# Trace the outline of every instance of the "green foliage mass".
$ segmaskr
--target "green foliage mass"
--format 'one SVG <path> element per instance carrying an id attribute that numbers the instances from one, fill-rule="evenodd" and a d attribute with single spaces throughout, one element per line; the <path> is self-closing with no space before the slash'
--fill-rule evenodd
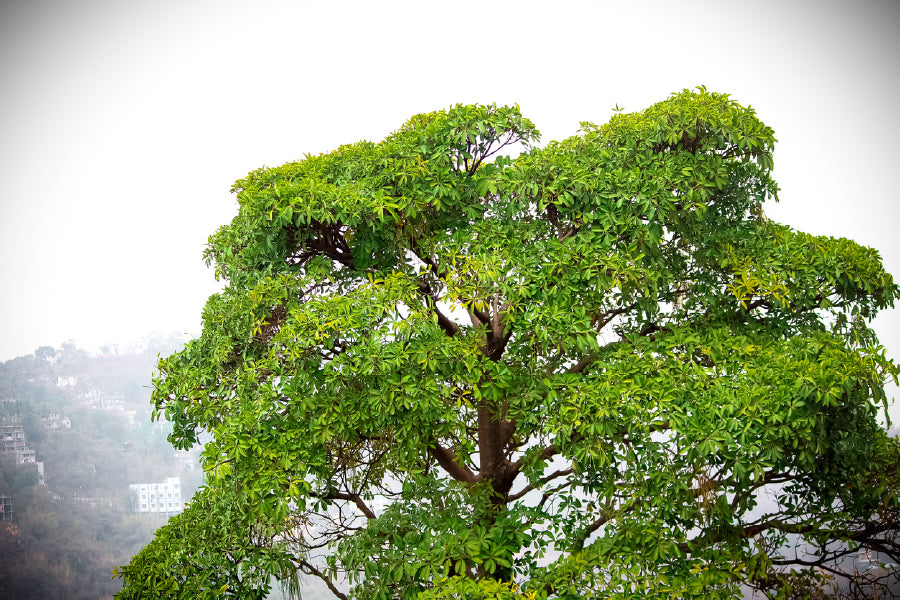
<path id="1" fill-rule="evenodd" d="M 170 440 L 179 449 L 195 445 L 202 430 L 213 436 L 203 451 L 209 479 L 201 504 L 210 535 L 179 537 L 184 518 L 158 537 L 153 551 L 180 558 L 156 562 L 141 556 L 126 570 L 123 596 L 152 579 L 164 587 L 209 570 L 219 548 L 223 567 L 209 588 L 227 596 L 245 581 L 308 575 L 322 579 L 341 598 L 736 598 L 743 584 L 785 597 L 792 595 L 790 568 L 828 567 L 849 547 L 868 547 L 897 562 L 898 444 L 876 424 L 886 382 L 899 375 L 867 324 L 878 311 L 893 306 L 899 291 L 876 251 L 844 239 L 808 235 L 767 220 L 761 206 L 779 192 L 772 177 L 774 133 L 751 109 L 703 89 L 679 92 L 641 112 L 616 115 L 604 126 L 584 123 L 579 136 L 537 147 L 539 133 L 517 107 L 463 106 L 417 116 L 380 143 L 359 142 L 319 156 L 253 172 L 233 186 L 241 207 L 235 219 L 210 238 L 206 257 L 226 286 L 206 303 L 203 335 L 160 363 L 152 403 L 172 425 Z M 525 149 L 516 159 L 503 154 L 511 148 Z"/>

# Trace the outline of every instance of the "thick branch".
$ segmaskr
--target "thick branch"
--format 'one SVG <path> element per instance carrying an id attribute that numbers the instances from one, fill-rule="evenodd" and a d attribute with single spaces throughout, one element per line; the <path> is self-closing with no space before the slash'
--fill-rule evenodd
<path id="1" fill-rule="evenodd" d="M 367 506 L 359 495 L 354 493 L 350 493 L 334 492 L 336 493 L 331 493 L 324 496 L 325 499 L 342 500 L 352 501 L 368 519 L 375 519 L 376 516 L 372 510 Z"/>
<path id="2" fill-rule="evenodd" d="M 573 546 L 579 549 L 583 549 L 584 544 L 593 533 L 608 522 L 608 517 L 604 511 L 601 511 L 600 516 L 594 521 L 585 527 L 585 528 L 581 533 L 576 536 L 573 542 Z"/>
<path id="3" fill-rule="evenodd" d="M 510 448 L 510 442 L 513 438 L 517 429 L 517 419 L 503 419 L 500 424 L 500 434 L 501 438 L 500 443 L 501 447 L 509 453 L 515 450 L 520 444 L 514 444 Z M 508 404 L 506 404 L 504 412 L 508 411 Z"/>
<path id="4" fill-rule="evenodd" d="M 425 282 L 417 281 L 417 290 L 425 297 L 425 301 L 431 310 L 437 317 L 439 325 L 451 338 L 459 332 L 459 326 L 442 312 L 438 306 L 438 297 Z"/>
<path id="5" fill-rule="evenodd" d="M 471 321 L 473 326 L 476 327 L 484 325 L 490 322 L 490 315 L 482 311 L 475 309 L 473 305 L 471 308 L 467 309 Z"/>
<path id="6" fill-rule="evenodd" d="M 567 371 L 570 374 L 578 374 L 582 373 L 585 369 L 593 363 L 597 356 L 596 352 L 589 352 L 577 363 L 571 366 Z"/>
<path id="7" fill-rule="evenodd" d="M 503 459 L 500 443 L 500 421 L 492 402 L 483 399 L 478 409 L 478 442 L 480 462 L 480 470 L 479 479 L 492 481 L 500 470 Z"/>
<path id="8" fill-rule="evenodd" d="M 770 519 L 770 520 L 743 528 L 742 533 L 743 537 L 747 538 L 751 538 L 761 533 L 770 529 L 775 529 L 784 533 L 803 534 L 816 530 L 816 526 L 805 524 L 788 523 L 778 519 Z"/>
<path id="9" fill-rule="evenodd" d="M 459 463 L 453 453 L 436 442 L 429 447 L 429 453 L 448 474 L 456 480 L 468 484 L 474 484 L 476 481 L 476 477 L 468 467 Z"/>
<path id="10" fill-rule="evenodd" d="M 486 354 L 492 361 L 497 361 L 501 358 L 512 335 L 512 331 L 507 331 L 503 318 L 508 308 L 508 304 L 500 305 L 499 296 L 499 292 L 496 292 L 492 300 L 492 313 L 490 316 L 490 328 L 487 333 L 487 343 Z"/>

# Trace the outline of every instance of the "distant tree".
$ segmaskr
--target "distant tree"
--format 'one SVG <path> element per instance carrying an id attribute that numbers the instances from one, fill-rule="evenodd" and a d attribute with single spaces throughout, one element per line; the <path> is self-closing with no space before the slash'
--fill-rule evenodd
<path id="1" fill-rule="evenodd" d="M 203 497 L 203 519 L 217 524 L 202 537 L 202 561 L 194 561 L 197 538 L 160 533 L 154 545 L 184 579 L 207 574 L 217 548 L 222 556 L 254 556 L 246 571 L 283 576 L 286 556 L 295 571 L 324 579 L 338 598 L 737 598 L 742 584 L 786 596 L 798 571 L 815 578 L 851 548 L 870 548 L 899 564 L 897 521 L 900 451 L 875 420 L 887 380 L 897 378 L 899 368 L 885 356 L 867 322 L 897 299 L 898 289 L 876 252 L 845 239 L 811 236 L 767 220 L 761 206 L 778 192 L 771 175 L 774 134 L 753 112 L 723 95 L 700 90 L 680 92 L 640 113 L 616 114 L 604 127 L 585 123 L 580 135 L 535 149 L 538 132 L 516 107 L 468 106 L 417 116 L 381 143 L 362 142 L 279 167 L 260 169 L 235 184 L 240 213 L 210 239 L 206 256 L 226 285 L 205 307 L 203 335 L 160 363 L 152 402 L 174 427 L 170 439 L 180 449 L 197 444 L 201 430 L 213 435 L 203 454 L 209 478 Z M 123 599 L 160 569 L 140 554 L 125 571 Z M 514 160 L 501 153 L 517 146 L 527 151 Z M 236 585 L 236 575 L 215 584 Z"/>
<path id="2" fill-rule="evenodd" d="M 54 364 L 60 369 L 60 374 L 67 375 L 77 375 L 81 371 L 85 369 L 89 361 L 90 356 L 86 350 L 78 348 L 72 339 L 62 343 L 60 348 L 57 352 Z"/>
<path id="3" fill-rule="evenodd" d="M 42 403 L 49 398 L 47 388 L 53 378 L 52 384 L 56 383 L 53 373 L 53 367 L 49 364 L 32 355 L 15 358 L 0 364 L 0 402 L 4 402 L 2 417 L 7 418 L 15 415 L 9 413 L 26 410 L 28 406 L 32 406 Z M 19 406 L 9 406 L 8 404 L 19 404 Z"/>
<path id="4" fill-rule="evenodd" d="M 49 346 L 41 346 L 35 350 L 34 354 L 38 359 L 52 363 L 56 356 L 57 352 L 53 347 Z"/>

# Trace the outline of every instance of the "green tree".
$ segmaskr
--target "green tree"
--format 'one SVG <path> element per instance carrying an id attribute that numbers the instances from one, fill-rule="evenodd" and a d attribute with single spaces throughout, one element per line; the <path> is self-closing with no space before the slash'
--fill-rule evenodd
<path id="1" fill-rule="evenodd" d="M 57 351 L 51 346 L 39 346 L 34 352 L 34 354 L 38 359 L 52 363 L 57 355 Z"/>
<path id="2" fill-rule="evenodd" d="M 172 421 L 172 444 L 187 449 L 207 431 L 204 511 L 233 529 L 217 529 L 204 544 L 261 553 L 249 568 L 280 576 L 287 556 L 296 572 L 323 578 L 340 598 L 608 598 L 739 597 L 741 584 L 789 595 L 792 571 L 829 566 L 847 548 L 869 547 L 897 560 L 898 444 L 876 424 L 886 382 L 899 374 L 867 324 L 878 311 L 893 305 L 899 290 L 875 251 L 848 240 L 808 235 L 767 220 L 761 206 L 778 192 L 772 177 L 774 134 L 749 108 L 703 88 L 676 94 L 642 112 L 616 115 L 603 127 L 584 122 L 580 135 L 537 148 L 538 132 L 516 107 L 464 106 L 417 116 L 380 143 L 362 142 L 281 166 L 257 170 L 235 184 L 240 213 L 210 238 L 206 258 L 226 285 L 205 306 L 203 335 L 160 363 L 153 398 L 156 414 Z M 125 574 L 125 594 L 148 572 L 139 561 Z M 233 532 L 270 531 L 263 544 Z M 166 551 L 177 552 L 182 543 L 163 534 Z M 515 147 L 526 151 L 513 160 L 503 154 Z"/>
<path id="3" fill-rule="evenodd" d="M 226 598 L 238 600 L 263 600 L 271 589 L 270 576 L 277 575 L 284 581 L 296 583 L 296 573 L 292 558 L 282 549 L 271 544 L 276 533 L 257 523 L 247 531 L 233 525 L 243 519 L 242 512 L 253 508 L 245 505 L 246 499 L 232 494 L 224 504 L 220 489 L 215 500 L 220 506 L 227 505 L 227 510 L 211 510 L 209 499 L 213 492 L 206 490 L 197 494 L 192 503 L 184 512 L 171 518 L 169 523 L 156 531 L 154 539 L 135 556 L 129 565 L 115 569 L 114 574 L 121 576 L 127 584 L 117 596 L 120 600 L 153 598 L 179 600 L 209 600 L 213 598 Z"/>

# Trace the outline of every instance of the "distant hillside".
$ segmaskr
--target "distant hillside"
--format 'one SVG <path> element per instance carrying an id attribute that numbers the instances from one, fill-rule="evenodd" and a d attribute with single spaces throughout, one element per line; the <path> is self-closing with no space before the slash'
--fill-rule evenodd
<path id="1" fill-rule="evenodd" d="M 176 453 L 167 442 L 167 423 L 151 423 L 149 398 L 152 376 L 158 353 L 173 349 L 161 347 L 166 340 L 156 340 L 137 352 L 91 355 L 68 342 L 59 348 L 41 347 L 31 355 L 0 363 L 0 434 L 8 436 L 5 453 L 0 446 L 0 496 L 7 511 L 0 517 L 0 587 L 6 600 L 51 598 L 96 599 L 116 593 L 121 582 L 109 579 L 113 566 L 123 564 L 152 538 L 153 531 L 166 522 L 164 515 L 134 515 L 128 484 L 163 481 L 166 477 L 180 476 L 186 501 L 203 480 L 196 453 Z"/>

